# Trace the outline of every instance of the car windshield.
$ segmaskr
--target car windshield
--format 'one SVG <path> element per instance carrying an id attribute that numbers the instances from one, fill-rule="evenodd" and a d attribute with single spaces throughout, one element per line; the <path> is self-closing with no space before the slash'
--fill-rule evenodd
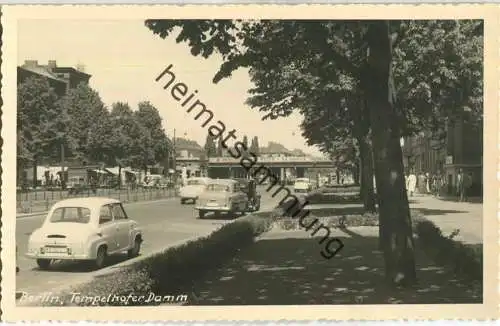
<path id="1" fill-rule="evenodd" d="M 65 222 L 80 223 L 84 224 L 89 223 L 90 219 L 90 209 L 85 207 L 59 207 L 54 210 L 50 218 L 50 222 L 52 223 Z"/>
<path id="2" fill-rule="evenodd" d="M 202 180 L 188 180 L 187 183 L 187 185 L 202 185 L 204 184 Z"/>
<path id="3" fill-rule="evenodd" d="M 228 185 L 218 184 L 209 184 L 207 188 L 208 191 L 221 192 L 228 192 L 230 191 L 230 187 Z"/>
<path id="4" fill-rule="evenodd" d="M 309 179 L 305 178 L 299 178 L 298 180 L 297 178 L 295 182 L 309 182 Z"/>

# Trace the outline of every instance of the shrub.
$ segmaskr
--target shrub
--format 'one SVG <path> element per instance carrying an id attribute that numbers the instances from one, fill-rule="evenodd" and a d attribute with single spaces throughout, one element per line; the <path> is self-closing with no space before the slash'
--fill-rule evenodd
<path id="1" fill-rule="evenodd" d="M 268 230 L 273 222 L 266 216 L 269 214 L 260 214 L 256 216 L 251 215 L 225 225 L 206 237 L 185 243 L 179 246 L 173 247 L 113 272 L 96 278 L 90 284 L 89 282 L 59 295 L 65 299 L 65 305 L 78 305 L 82 306 L 97 305 L 144 305 L 161 304 L 153 301 L 130 302 L 102 300 L 98 302 L 92 302 L 88 300 L 77 301 L 71 300 L 75 292 L 87 297 L 116 297 L 133 295 L 148 298 L 151 294 L 160 295 L 186 294 L 196 280 L 209 270 L 222 264 L 227 260 L 231 258 L 239 251 L 253 242 L 254 237 Z"/>
<path id="2" fill-rule="evenodd" d="M 350 185 L 334 185 L 332 186 L 323 186 L 315 190 L 316 191 L 323 193 L 359 193 L 360 189 L 360 186 Z"/>
<path id="3" fill-rule="evenodd" d="M 482 280 L 483 269 L 482 246 L 473 247 L 453 240 L 452 237 L 445 237 L 437 226 L 431 221 L 424 220 L 416 222 L 414 227 L 415 232 L 418 236 L 419 244 L 430 258 L 439 264 L 451 267 L 456 273 L 468 278 L 475 280 Z"/>
<path id="4" fill-rule="evenodd" d="M 360 203 L 361 201 L 359 193 L 347 193 L 343 192 L 333 193 L 324 193 L 315 191 L 308 194 L 305 199 L 311 204 L 341 204 Z"/>

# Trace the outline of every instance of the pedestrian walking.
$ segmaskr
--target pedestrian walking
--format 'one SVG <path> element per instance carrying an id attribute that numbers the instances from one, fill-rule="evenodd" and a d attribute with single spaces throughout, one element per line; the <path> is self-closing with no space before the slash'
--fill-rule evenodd
<path id="1" fill-rule="evenodd" d="M 432 180 L 432 187 L 433 193 L 435 197 L 439 197 L 440 196 L 441 184 L 441 176 L 439 170 L 438 173 L 433 175 Z"/>
<path id="2" fill-rule="evenodd" d="M 458 170 L 457 179 L 457 183 L 456 188 L 458 200 L 460 202 L 464 201 L 465 195 L 465 187 L 463 170 L 461 168 Z"/>
<path id="3" fill-rule="evenodd" d="M 408 177 L 408 189 L 411 197 L 414 194 L 417 182 L 417 178 L 413 171 L 412 171 Z"/>
<path id="4" fill-rule="evenodd" d="M 417 178 L 417 185 L 418 193 L 423 194 L 425 193 L 425 176 L 421 171 Z"/>
<path id="5" fill-rule="evenodd" d="M 429 173 L 427 172 L 425 175 L 425 181 L 426 189 L 426 193 L 429 194 L 431 193 L 431 186 L 430 188 L 431 182 L 431 178 Z"/>

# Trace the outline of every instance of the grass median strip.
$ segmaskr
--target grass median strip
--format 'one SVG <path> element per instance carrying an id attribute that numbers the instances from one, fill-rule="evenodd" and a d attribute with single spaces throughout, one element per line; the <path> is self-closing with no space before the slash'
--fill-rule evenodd
<path id="1" fill-rule="evenodd" d="M 175 297 L 186 294 L 186 289 L 191 289 L 194 282 L 208 271 L 222 265 L 237 254 L 241 250 L 254 242 L 255 237 L 269 229 L 271 223 L 267 213 L 246 216 L 232 223 L 227 224 L 207 236 L 166 250 L 148 257 L 111 273 L 96 277 L 92 282 L 86 283 L 57 295 L 58 302 L 39 302 L 35 305 L 44 306 L 91 306 L 152 305 L 164 303 L 153 299 L 161 297 Z M 154 300 L 113 300 L 113 298 L 128 298 L 132 294 L 136 297 L 151 298 Z"/>

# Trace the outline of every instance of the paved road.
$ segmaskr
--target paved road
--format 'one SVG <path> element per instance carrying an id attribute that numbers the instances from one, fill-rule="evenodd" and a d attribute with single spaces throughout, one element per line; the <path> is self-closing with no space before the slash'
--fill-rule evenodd
<path id="1" fill-rule="evenodd" d="M 139 222 L 143 229 L 144 241 L 141 250 L 142 255 L 157 252 L 174 244 L 183 242 L 195 237 L 207 235 L 224 224 L 232 221 L 223 217 L 219 219 L 209 218 L 201 220 L 197 219 L 197 215 L 191 204 L 181 205 L 178 198 L 171 198 L 152 202 L 136 202 L 125 205 L 127 212 L 131 218 Z M 27 249 L 27 242 L 30 234 L 43 223 L 44 216 L 17 218 L 16 229 L 16 239 L 19 251 L 18 265 L 20 269 L 16 280 L 17 291 L 25 291 L 31 294 L 35 294 L 67 287 L 80 282 L 90 281 L 95 276 L 128 263 L 126 256 L 113 258 L 110 265 L 99 271 L 93 271 L 83 264 L 69 262 L 56 264 L 48 271 L 39 270 L 35 261 L 24 256 Z M 277 200 L 273 198 L 261 188 L 262 200 L 261 211 L 273 208 Z"/>
<path id="2" fill-rule="evenodd" d="M 453 239 L 455 240 L 470 244 L 476 244 L 483 243 L 483 203 L 478 203 L 458 202 L 441 200 L 429 195 L 423 196 L 415 196 L 410 198 L 411 202 L 410 207 L 412 208 L 421 209 L 427 219 L 435 223 L 442 231 L 446 235 L 451 234 L 454 230 L 459 229 L 460 233 Z"/>

